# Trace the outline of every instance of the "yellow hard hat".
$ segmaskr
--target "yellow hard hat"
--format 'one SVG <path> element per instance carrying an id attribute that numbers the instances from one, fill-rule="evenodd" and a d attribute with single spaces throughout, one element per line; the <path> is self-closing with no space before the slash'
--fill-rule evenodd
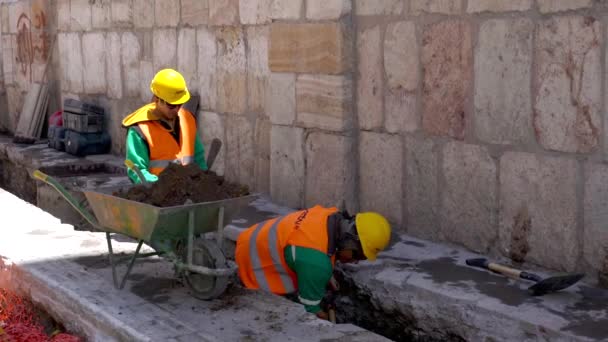
<path id="1" fill-rule="evenodd" d="M 153 94 L 159 98 L 170 104 L 182 104 L 186 102 L 190 99 L 190 94 L 187 88 L 186 82 L 183 76 L 175 70 L 171 69 L 163 69 L 156 73 L 150 84 L 150 88 Z"/>
<path id="2" fill-rule="evenodd" d="M 364 212 L 356 214 L 355 222 L 357 231 L 363 250 L 364 254 L 368 260 L 375 260 L 378 253 L 386 248 L 390 241 L 391 229 L 390 225 L 386 218 L 379 214 L 374 212 Z"/>

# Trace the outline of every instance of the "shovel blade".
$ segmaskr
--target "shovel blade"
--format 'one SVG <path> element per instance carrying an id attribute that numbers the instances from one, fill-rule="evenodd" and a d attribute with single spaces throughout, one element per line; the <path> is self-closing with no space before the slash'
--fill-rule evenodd
<path id="1" fill-rule="evenodd" d="M 564 289 L 573 285 L 583 278 L 585 274 L 574 274 L 570 275 L 566 275 L 550 277 L 538 282 L 527 289 L 535 296 L 539 296 L 558 291 Z"/>

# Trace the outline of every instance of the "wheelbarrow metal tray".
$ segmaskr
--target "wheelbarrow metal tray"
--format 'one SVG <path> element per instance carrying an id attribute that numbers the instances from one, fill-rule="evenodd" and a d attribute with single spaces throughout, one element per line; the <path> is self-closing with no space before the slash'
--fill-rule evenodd
<path id="1" fill-rule="evenodd" d="M 163 240 L 184 238 L 188 237 L 189 213 L 193 213 L 195 235 L 216 231 L 218 226 L 218 215 L 220 208 L 224 207 L 223 225 L 228 224 L 235 215 L 244 207 L 257 198 L 257 194 L 216 201 L 189 204 L 167 207 L 161 207 L 117 197 L 106 193 L 94 191 L 85 191 L 84 193 L 100 225 L 114 232 L 123 234 L 146 242 Z"/>

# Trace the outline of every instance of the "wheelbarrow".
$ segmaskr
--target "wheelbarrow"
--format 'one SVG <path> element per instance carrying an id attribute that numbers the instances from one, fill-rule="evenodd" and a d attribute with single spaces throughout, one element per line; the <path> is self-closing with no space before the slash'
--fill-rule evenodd
<path id="1" fill-rule="evenodd" d="M 236 271 L 236 265 L 228 264 L 221 248 L 224 224 L 257 197 L 257 194 L 217 201 L 187 204 L 169 207 L 159 207 L 111 195 L 111 188 L 104 191 L 83 191 L 93 215 L 86 209 L 55 179 L 36 169 L 33 177 L 51 186 L 96 229 L 106 233 L 109 261 L 111 266 L 114 286 L 118 289 L 122 289 L 132 269 L 136 259 L 157 255 L 173 263 L 177 277 L 182 278 L 194 297 L 205 300 L 216 298 L 223 294 L 229 283 L 230 278 Z M 120 280 L 117 273 L 115 256 L 112 247 L 111 234 L 120 234 L 139 241 L 134 254 L 130 258 L 126 272 Z M 204 239 L 200 235 L 216 231 L 216 241 Z M 153 248 L 156 252 L 139 254 L 144 243 Z"/>

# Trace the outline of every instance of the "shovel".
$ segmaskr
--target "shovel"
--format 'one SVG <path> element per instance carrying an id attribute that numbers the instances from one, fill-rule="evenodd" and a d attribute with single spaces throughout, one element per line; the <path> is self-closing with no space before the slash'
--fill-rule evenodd
<path id="1" fill-rule="evenodd" d="M 538 275 L 529 272 L 518 270 L 499 264 L 490 262 L 484 258 L 466 259 L 467 265 L 490 270 L 512 278 L 519 278 L 532 281 L 537 283 L 528 288 L 532 295 L 536 296 L 540 296 L 567 288 L 573 285 L 583 278 L 585 274 L 572 274 L 548 277 L 544 279 Z"/>

